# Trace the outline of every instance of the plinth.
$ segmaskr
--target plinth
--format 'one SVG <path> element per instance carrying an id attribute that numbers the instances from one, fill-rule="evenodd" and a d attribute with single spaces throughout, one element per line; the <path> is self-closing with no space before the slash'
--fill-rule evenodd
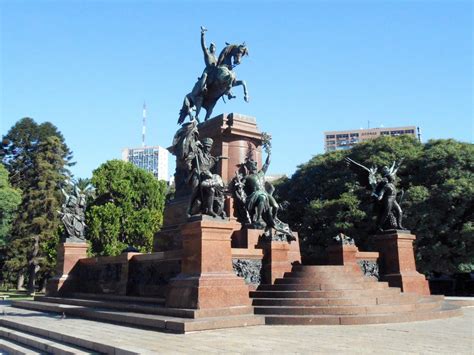
<path id="1" fill-rule="evenodd" d="M 380 269 L 383 280 L 388 282 L 391 287 L 400 287 L 403 292 L 411 292 L 423 295 L 430 295 L 429 286 L 428 282 L 423 275 L 416 271 L 416 267 L 413 246 L 416 236 L 411 234 L 407 231 L 393 230 L 395 231 L 388 231 L 383 234 L 375 235 L 374 239 L 375 243 L 376 249 L 380 254 Z"/>
<path id="2" fill-rule="evenodd" d="M 337 243 L 329 246 L 326 251 L 327 255 L 327 264 L 332 265 L 344 265 L 352 268 L 355 272 L 360 273 L 361 271 L 360 267 L 357 262 L 357 255 L 359 251 L 357 247 L 352 244 Z"/>
<path id="3" fill-rule="evenodd" d="M 204 216 L 201 220 L 186 223 L 181 226 L 181 230 L 183 250 L 183 256 L 180 274 L 170 282 L 166 303 L 166 307 L 198 309 L 223 308 L 238 306 L 249 306 L 251 302 L 249 296 L 249 289 L 242 278 L 237 277 L 232 269 L 231 235 L 233 231 L 233 224 L 228 221 L 213 219 L 208 219 Z"/>
<path id="4" fill-rule="evenodd" d="M 67 292 L 73 288 L 74 277 L 72 273 L 77 264 L 80 259 L 87 258 L 87 251 L 88 245 L 84 242 L 66 242 L 60 244 L 58 248 L 56 271 L 56 276 L 47 281 L 46 294 L 48 296 L 55 296 Z"/>

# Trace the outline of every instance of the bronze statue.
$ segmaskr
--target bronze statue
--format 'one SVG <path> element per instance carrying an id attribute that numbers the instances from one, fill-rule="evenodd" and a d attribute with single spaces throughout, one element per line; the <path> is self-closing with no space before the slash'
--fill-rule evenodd
<path id="1" fill-rule="evenodd" d="M 236 176 L 232 182 L 232 187 L 233 193 L 237 206 L 236 210 L 241 222 L 253 228 L 261 229 L 265 229 L 267 237 L 277 240 L 293 240 L 295 239 L 288 225 L 280 221 L 277 216 L 281 205 L 273 198 L 274 186 L 269 182 L 265 181 L 265 175 L 270 164 L 271 152 L 271 144 L 268 135 L 263 134 L 263 146 L 267 153 L 267 158 L 262 168 L 258 171 L 257 163 L 251 155 L 247 157 L 246 161 L 241 167 L 242 172 L 236 172 Z M 274 229 L 275 234 L 271 233 Z"/>
<path id="2" fill-rule="evenodd" d="M 222 156 L 214 157 L 210 153 L 214 141 L 210 138 L 206 138 L 199 140 L 199 134 L 196 121 L 192 121 L 183 125 L 181 129 L 175 135 L 172 146 L 169 151 L 177 157 L 176 175 L 175 175 L 177 192 L 184 189 L 184 184 L 190 188 L 189 195 L 190 195 L 187 213 L 189 217 L 199 214 L 205 214 L 214 217 L 226 218 L 224 208 L 224 184 L 221 177 L 217 174 L 212 173 L 213 169 L 220 160 L 227 158 Z"/>
<path id="3" fill-rule="evenodd" d="M 376 205 L 377 212 L 377 218 L 376 227 L 379 232 L 392 229 L 405 230 L 402 223 L 403 212 L 397 200 L 397 189 L 395 184 L 396 174 L 401 164 L 402 160 L 393 163 L 390 167 L 384 166 L 381 171 L 381 178 L 377 178 L 377 173 L 378 169 L 376 167 L 368 168 L 357 162 L 347 157 L 346 160 L 359 177 L 360 183 L 372 192 L 371 194 Z M 402 195 L 403 198 L 403 190 Z"/>
<path id="4" fill-rule="evenodd" d="M 64 189 L 60 189 L 65 197 L 65 201 L 59 214 L 63 223 L 66 232 L 65 239 L 68 242 L 84 242 L 85 240 L 84 232 L 86 227 L 85 220 L 86 196 L 84 192 L 80 190 L 77 185 L 73 185 L 72 192 L 71 194 L 66 193 Z"/>
<path id="5" fill-rule="evenodd" d="M 215 46 L 212 42 L 208 49 L 205 44 L 205 35 L 206 29 L 201 26 L 201 46 L 204 54 L 205 68 L 203 73 L 194 86 L 192 92 L 186 95 L 180 113 L 178 124 L 182 124 L 188 116 L 193 120 L 199 120 L 198 116 L 202 107 L 206 109 L 205 121 L 211 116 L 213 109 L 219 98 L 226 94 L 229 99 L 235 98 L 231 91 L 231 87 L 243 85 L 245 102 L 248 102 L 249 98 L 245 81 L 236 79 L 236 75 L 233 69 L 236 65 L 240 64 L 242 56 L 248 55 L 248 50 L 244 42 L 242 45 L 228 44 L 222 51 L 217 59 L 215 56 Z M 193 117 L 193 111 L 196 111 Z"/>

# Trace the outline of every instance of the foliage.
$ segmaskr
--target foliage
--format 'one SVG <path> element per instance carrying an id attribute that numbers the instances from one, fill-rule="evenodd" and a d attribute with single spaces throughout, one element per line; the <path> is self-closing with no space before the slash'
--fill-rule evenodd
<path id="1" fill-rule="evenodd" d="M 72 157 L 70 150 L 66 145 L 63 137 L 56 127 L 49 122 L 38 124 L 30 118 L 24 118 L 17 122 L 4 137 L 2 142 L 1 157 L 10 174 L 10 180 L 13 186 L 20 188 L 23 192 L 21 203 L 9 238 L 7 242 L 7 258 L 4 273 L 11 283 L 27 272 L 30 291 L 34 291 L 34 286 L 38 272 L 40 272 L 39 278 L 43 280 L 49 276 L 55 262 L 56 247 L 58 240 L 58 232 L 59 218 L 57 214 L 62 197 L 59 191 L 69 173 L 67 167 L 72 165 L 70 161 Z"/>
<path id="2" fill-rule="evenodd" d="M 12 188 L 9 182 L 8 177 L 8 172 L 0 162 L 0 247 L 4 246 L 6 242 L 6 238 L 8 237 L 12 222 L 15 216 L 17 208 L 21 201 L 21 192 L 17 189 Z"/>
<path id="3" fill-rule="evenodd" d="M 2 139 L 2 145 L 0 151 L 0 157 L 10 174 L 10 181 L 14 187 L 19 188 L 24 191 L 29 187 L 28 170 L 32 167 L 33 161 L 40 143 L 48 137 L 54 136 L 58 138 L 63 148 L 63 156 L 66 161 L 65 165 L 62 169 L 63 175 L 70 175 L 66 167 L 74 165 L 71 161 L 72 157 L 72 153 L 67 146 L 63 136 L 54 125 L 49 122 L 38 124 L 31 118 L 26 117 L 17 122 Z"/>
<path id="4" fill-rule="evenodd" d="M 367 166 L 375 165 L 380 166 L 391 164 L 394 160 L 405 159 L 399 171 L 398 189 L 405 191 L 402 207 L 406 216 L 404 224 L 417 235 L 417 253 L 418 265 L 423 272 L 466 272 L 474 269 L 473 239 L 474 163 L 473 145 L 452 140 L 435 140 L 423 145 L 409 136 L 382 137 L 359 144 L 348 151 L 337 151 L 315 156 L 308 163 L 301 165 L 291 178 L 278 184 L 275 194 L 281 200 L 287 200 L 291 206 L 281 214 L 300 235 L 303 253 L 316 259 L 321 259 L 328 244 L 337 233 L 342 232 L 354 238 L 361 249 L 366 250 L 371 248 L 370 236 L 373 232 L 374 218 L 370 197 L 365 188 L 359 185 L 356 178 L 343 161 L 346 155 Z"/>
<path id="5" fill-rule="evenodd" d="M 92 246 L 92 252 L 96 255 L 117 255 L 128 246 L 132 246 L 143 252 L 151 251 L 154 234 L 158 231 L 162 223 L 164 206 L 167 188 L 165 182 L 156 180 L 152 174 L 134 166 L 133 164 L 117 160 L 112 160 L 105 163 L 93 172 L 92 183 L 95 188 L 96 197 L 88 206 L 86 214 L 86 223 L 88 227 L 87 236 Z"/>
<path id="6" fill-rule="evenodd" d="M 17 208 L 21 201 L 21 192 L 17 189 L 12 188 L 8 180 L 8 173 L 4 166 L 0 162 L 0 270 L 3 270 L 6 254 L 6 242 L 9 238 L 12 221 L 14 220 Z"/>

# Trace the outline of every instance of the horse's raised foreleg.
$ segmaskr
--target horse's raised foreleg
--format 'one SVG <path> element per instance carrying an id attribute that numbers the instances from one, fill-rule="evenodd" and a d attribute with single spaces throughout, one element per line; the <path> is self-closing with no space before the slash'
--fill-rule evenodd
<path id="1" fill-rule="evenodd" d="M 247 102 L 249 102 L 249 97 L 246 82 L 243 80 L 237 80 L 233 83 L 232 87 L 238 86 L 242 85 L 243 86 L 244 96 L 244 100 Z"/>

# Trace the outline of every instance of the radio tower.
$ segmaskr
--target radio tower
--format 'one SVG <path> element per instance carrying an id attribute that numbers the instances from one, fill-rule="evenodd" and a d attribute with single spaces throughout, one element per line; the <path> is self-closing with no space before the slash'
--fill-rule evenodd
<path id="1" fill-rule="evenodd" d="M 142 147 L 145 147 L 145 143 L 146 127 L 146 104 L 144 101 L 143 108 L 143 114 L 142 131 Z"/>

